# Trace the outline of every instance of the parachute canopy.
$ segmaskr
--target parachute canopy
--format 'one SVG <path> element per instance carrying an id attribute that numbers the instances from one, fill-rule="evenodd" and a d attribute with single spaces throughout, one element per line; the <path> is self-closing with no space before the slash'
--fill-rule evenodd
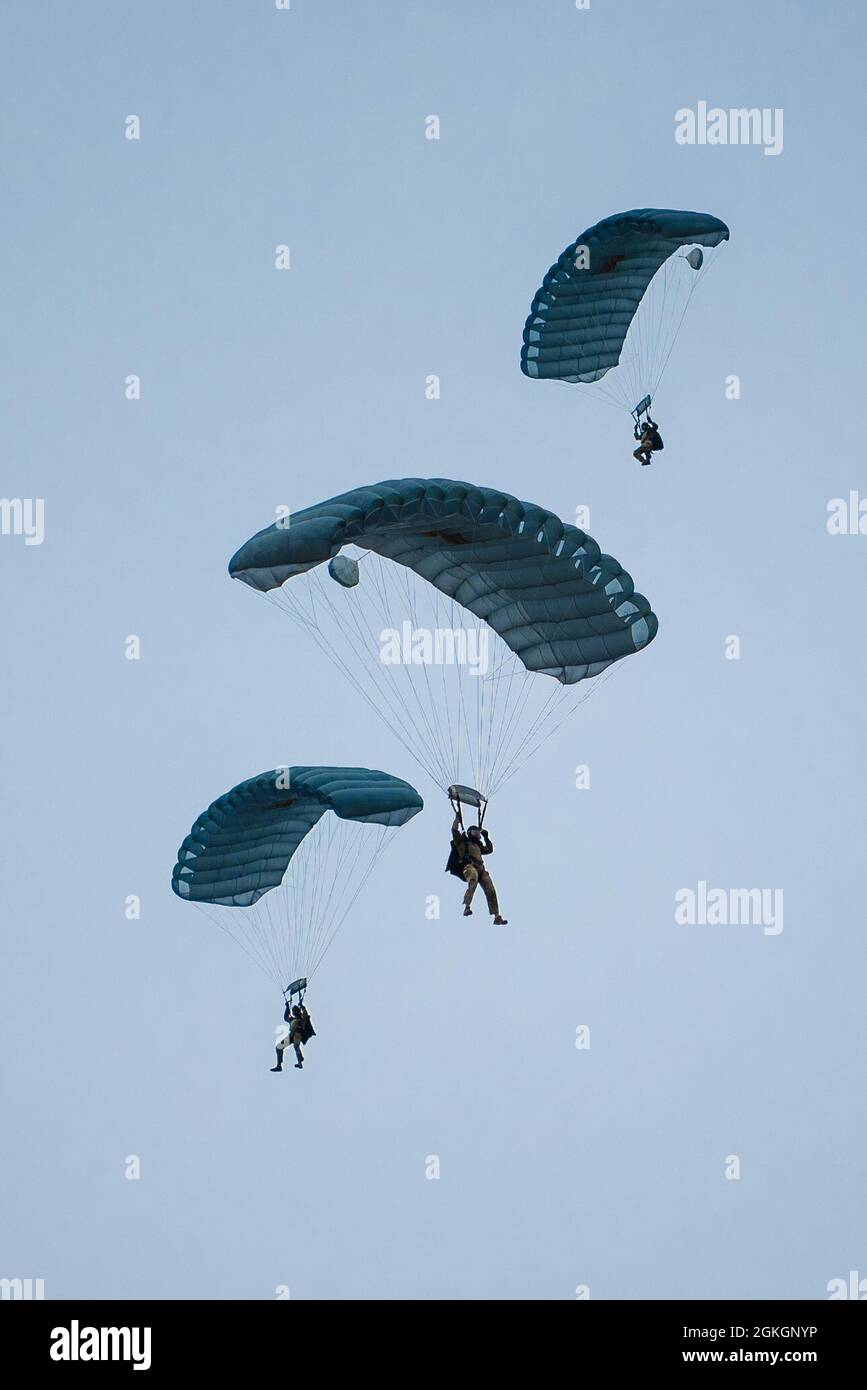
<path id="1" fill-rule="evenodd" d="M 524 327 L 520 369 L 529 377 L 575 383 L 597 383 L 614 368 L 622 366 L 621 379 L 611 382 L 611 396 L 632 409 L 641 394 L 654 394 L 705 258 L 701 248 L 715 248 L 730 237 L 724 222 L 706 213 L 653 209 L 637 209 L 606 218 L 583 232 L 549 269 L 534 299 Z"/>
<path id="2" fill-rule="evenodd" d="M 603 672 L 610 664 L 647 646 L 659 626 L 647 600 L 635 590 L 631 576 L 584 531 L 561 520 L 549 510 L 493 488 L 453 480 L 409 478 L 363 486 L 293 514 L 290 523 L 274 524 L 256 534 L 236 552 L 229 565 L 230 575 L 265 593 L 337 556 L 343 546 L 351 543 L 408 569 L 491 628 L 526 669 L 571 684 Z M 399 602 L 401 592 L 394 573 L 383 580 Z"/>
<path id="3" fill-rule="evenodd" d="M 315 640 L 441 788 L 467 782 L 489 798 L 624 658 L 649 644 L 657 632 L 657 619 L 627 572 L 586 533 L 537 504 L 521 501 L 501 489 L 452 480 L 411 478 L 370 484 L 298 511 L 253 536 L 230 560 L 230 574 L 267 597 Z M 350 574 L 339 568 L 342 547 L 354 552 Z"/>
<path id="4" fill-rule="evenodd" d="M 294 766 L 275 769 L 244 781 L 217 799 L 198 818 L 181 845 L 172 876 L 172 888 L 178 896 L 194 903 L 233 939 L 285 991 L 285 980 L 306 984 L 328 949 L 390 838 L 424 806 L 421 798 L 409 783 L 383 772 L 364 768 Z"/>
<path id="5" fill-rule="evenodd" d="M 197 901 L 234 906 L 250 906 L 271 889 L 280 884 L 302 840 L 328 810 L 342 819 L 388 826 L 401 826 L 424 807 L 421 797 L 407 782 L 385 773 L 363 768 L 315 767 L 289 767 L 259 774 L 222 795 L 200 816 L 181 845 L 172 877 L 172 888 L 179 896 Z"/>

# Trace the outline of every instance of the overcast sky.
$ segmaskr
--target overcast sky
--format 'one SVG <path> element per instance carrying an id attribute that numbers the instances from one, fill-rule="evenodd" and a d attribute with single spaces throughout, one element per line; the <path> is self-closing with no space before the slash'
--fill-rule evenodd
<path id="1" fill-rule="evenodd" d="M 436 0 L 308 0 L 62 4 L 6 0 L 2 17 L 3 496 L 44 500 L 44 541 L 0 535 L 4 615 L 2 1090 L 0 1277 L 44 1278 L 46 1297 L 271 1299 L 287 1284 L 293 1299 L 570 1299 L 585 1285 L 594 1298 L 819 1298 L 830 1280 L 867 1267 L 864 1191 L 864 582 L 867 535 L 829 535 L 828 502 L 867 485 L 856 419 L 863 376 L 863 7 L 776 0 L 709 5 L 631 0 Z M 510 926 L 461 917 L 459 883 L 445 877 L 449 804 L 355 692 L 273 607 L 226 576 L 229 556 L 283 504 L 296 509 L 362 483 L 417 474 L 493 484 L 570 519 L 586 505 L 589 532 L 627 567 L 659 616 L 660 631 L 491 803 L 495 877 Z M 281 998 L 235 947 L 169 889 L 177 847 L 199 811 L 234 783 L 281 763 L 363 764 L 408 778 L 427 804 L 395 841 L 317 975 L 311 1006 L 318 1031 L 304 1073 L 269 1074 Z M 518 366 L 523 321 L 546 268 L 583 229 L 611 213 L 642 206 L 707 210 L 729 223 L 732 239 L 691 305 L 656 405 L 667 449 L 650 469 L 634 464 L 629 419 L 567 387 L 524 379 Z M 699 105 L 782 109 L 783 150 L 675 143 L 675 112 Z M 782 893 L 782 928 L 675 924 L 676 894 L 699 885 Z M 428 374 L 441 376 L 441 399 L 425 399 Z M 128 375 L 141 377 L 141 400 L 125 399 Z M 273 266 L 279 244 L 291 248 L 291 270 Z M 442 895 L 440 920 L 424 915 L 430 894 Z M 590 789 L 575 789 L 576 766 L 590 766 Z"/>

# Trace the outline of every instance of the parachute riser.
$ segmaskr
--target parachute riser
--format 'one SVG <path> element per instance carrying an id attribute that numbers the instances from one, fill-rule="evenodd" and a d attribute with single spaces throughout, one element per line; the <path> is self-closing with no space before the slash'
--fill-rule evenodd
<path id="1" fill-rule="evenodd" d="M 484 795 L 475 789 L 457 784 L 452 784 L 446 792 L 457 817 L 461 829 L 465 830 L 462 812 L 462 804 L 471 805 L 479 811 L 478 822 L 478 829 L 482 829 L 487 808 L 488 800 Z"/>
<path id="2" fill-rule="evenodd" d="M 293 996 L 297 994 L 299 1003 L 303 1003 L 304 996 L 307 986 L 307 979 L 302 977 L 292 982 L 283 990 L 284 998 L 288 995 L 288 1002 L 291 1006 Z"/>

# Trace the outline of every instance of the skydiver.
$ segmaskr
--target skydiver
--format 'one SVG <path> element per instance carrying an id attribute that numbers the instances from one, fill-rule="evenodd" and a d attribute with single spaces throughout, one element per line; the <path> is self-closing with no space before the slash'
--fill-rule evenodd
<path id="1" fill-rule="evenodd" d="M 636 424 L 634 430 L 634 438 L 639 442 L 639 447 L 635 449 L 633 455 L 644 467 L 651 463 L 651 454 L 665 448 L 657 425 L 648 415 L 642 425 Z"/>
<path id="2" fill-rule="evenodd" d="M 463 831 L 459 811 L 454 818 L 452 829 L 452 848 L 447 867 L 468 884 L 464 897 L 464 916 L 472 915 L 471 905 L 477 886 L 482 885 L 489 911 L 497 925 L 508 925 L 507 920 L 500 913 L 496 890 L 492 878 L 485 868 L 482 856 L 492 854 L 494 848 L 488 832 L 474 825 Z"/>
<path id="3" fill-rule="evenodd" d="M 297 1060 L 294 1066 L 298 1069 L 303 1069 L 304 1058 L 301 1049 L 302 1043 L 306 1044 L 312 1037 L 316 1036 L 309 1013 L 303 1004 L 291 1006 L 287 1001 L 284 1011 L 284 1020 L 289 1026 L 289 1032 L 276 1046 L 277 1065 L 270 1070 L 274 1072 L 281 1072 L 285 1049 L 290 1046 L 294 1048 Z"/>

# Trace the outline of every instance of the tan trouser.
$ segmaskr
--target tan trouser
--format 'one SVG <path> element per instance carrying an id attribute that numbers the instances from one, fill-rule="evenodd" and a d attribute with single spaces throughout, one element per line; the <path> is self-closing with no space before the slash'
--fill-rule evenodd
<path id="1" fill-rule="evenodd" d="M 302 1059 L 301 1045 L 302 1041 L 302 1034 L 297 1031 L 291 1031 L 278 1045 L 283 1052 L 293 1046 L 298 1060 Z"/>
<path id="2" fill-rule="evenodd" d="M 494 916 L 500 916 L 496 890 L 491 877 L 487 870 L 470 863 L 464 869 L 462 875 L 468 886 L 463 900 L 466 907 L 470 907 L 477 886 L 481 884 L 487 903 L 490 914 Z"/>

